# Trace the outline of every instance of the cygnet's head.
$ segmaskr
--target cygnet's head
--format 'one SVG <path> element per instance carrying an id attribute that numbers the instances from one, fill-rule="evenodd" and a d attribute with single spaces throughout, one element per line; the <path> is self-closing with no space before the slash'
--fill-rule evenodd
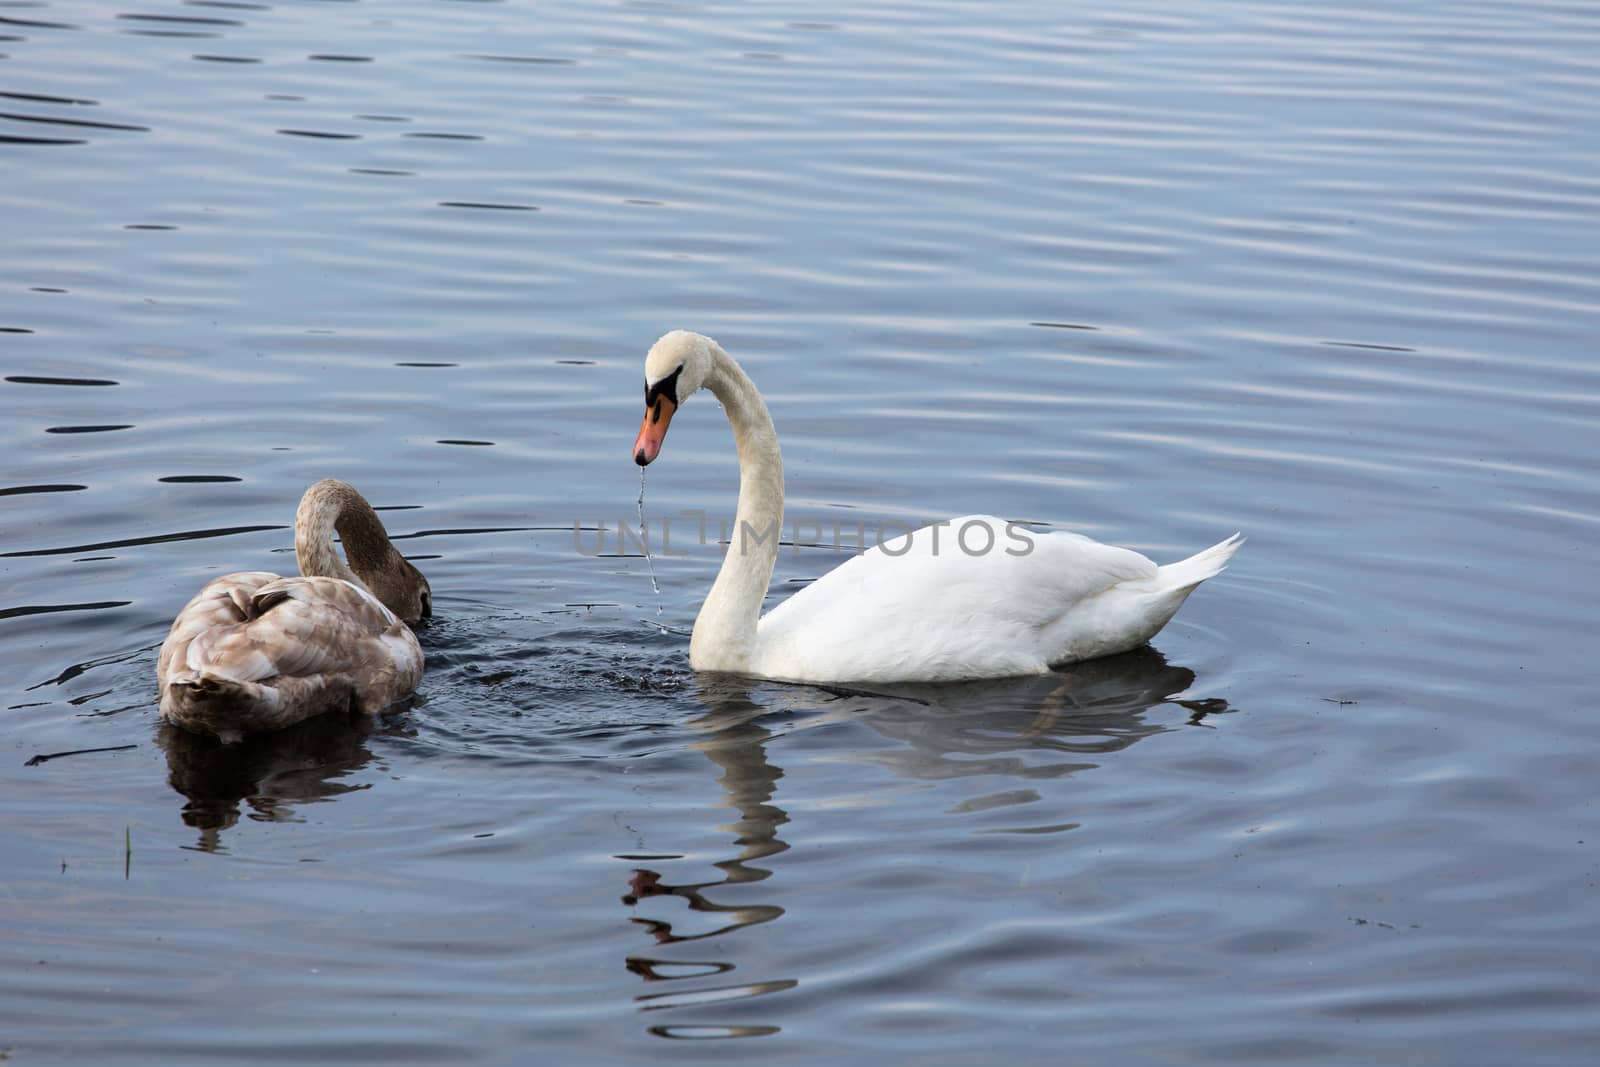
<path id="1" fill-rule="evenodd" d="M 371 592 L 403 622 L 416 626 L 432 617 L 432 601 L 431 588 L 425 576 L 396 550 L 392 557 L 390 566 L 383 571 L 362 579 Z"/>
<path id="2" fill-rule="evenodd" d="M 710 338 L 689 331 L 675 330 L 664 335 L 650 349 L 645 362 L 645 414 L 634 448 L 635 463 L 646 466 L 656 458 L 674 413 L 689 396 L 704 386 L 712 370 L 712 354 L 715 344 Z"/>

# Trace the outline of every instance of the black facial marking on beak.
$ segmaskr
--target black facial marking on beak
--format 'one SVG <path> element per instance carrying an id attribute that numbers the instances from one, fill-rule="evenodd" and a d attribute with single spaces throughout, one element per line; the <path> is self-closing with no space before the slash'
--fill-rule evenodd
<path id="1" fill-rule="evenodd" d="M 656 458 L 673 415 L 678 406 L 677 389 L 683 368 L 681 364 L 670 374 L 651 385 L 647 385 L 645 395 L 646 409 L 639 433 L 635 441 L 634 461 L 641 467 L 647 465 Z"/>
<path id="2" fill-rule="evenodd" d="M 652 385 L 647 385 L 645 391 L 645 406 L 654 409 L 655 418 L 659 418 L 660 405 L 659 400 L 662 395 L 667 396 L 676 407 L 681 401 L 677 394 L 678 381 L 683 369 L 681 365 L 670 374 L 661 379 Z"/>

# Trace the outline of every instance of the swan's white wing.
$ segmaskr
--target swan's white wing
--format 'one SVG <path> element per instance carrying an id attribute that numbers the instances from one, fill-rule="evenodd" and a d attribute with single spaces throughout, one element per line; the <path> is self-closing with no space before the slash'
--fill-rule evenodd
<path id="1" fill-rule="evenodd" d="M 764 675 L 801 680 L 931 680 L 1038 673 L 1071 654 L 1072 642 L 1107 628 L 1121 630 L 1121 613 L 1101 611 L 1108 594 L 1144 586 L 1157 577 L 1158 567 L 1141 554 L 1068 533 L 1038 533 L 990 516 L 968 516 L 920 530 L 855 557 L 790 598 L 762 618 L 757 645 L 757 670 Z"/>

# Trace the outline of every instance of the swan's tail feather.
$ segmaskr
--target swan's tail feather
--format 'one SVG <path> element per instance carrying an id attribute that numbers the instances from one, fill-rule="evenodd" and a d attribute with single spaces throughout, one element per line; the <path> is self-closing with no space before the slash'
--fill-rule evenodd
<path id="1" fill-rule="evenodd" d="M 255 696 L 260 687 L 250 683 L 243 683 L 202 670 L 188 673 L 172 679 L 168 683 L 175 695 L 180 694 L 184 700 L 199 702 L 203 701 L 216 702 L 234 701 Z"/>
<path id="2" fill-rule="evenodd" d="M 168 680 L 161 693 L 160 712 L 162 717 L 188 730 L 214 734 L 226 741 L 237 739 L 243 732 L 272 728 L 283 724 L 277 721 L 276 695 L 270 687 L 223 677 L 202 670 L 190 672 Z"/>
<path id="3" fill-rule="evenodd" d="M 277 675 L 267 682 L 237 681 L 203 669 L 168 678 L 161 691 L 160 716 L 193 732 L 211 733 L 228 741 L 244 734 L 276 730 L 314 716 L 330 712 L 363 711 L 374 714 L 383 707 L 364 708 L 352 677 L 343 674 Z"/>
<path id="4" fill-rule="evenodd" d="M 1246 540 L 1242 533 L 1235 533 L 1230 537 L 1188 558 L 1159 568 L 1161 588 L 1167 591 L 1191 590 L 1201 582 L 1221 572 Z"/>

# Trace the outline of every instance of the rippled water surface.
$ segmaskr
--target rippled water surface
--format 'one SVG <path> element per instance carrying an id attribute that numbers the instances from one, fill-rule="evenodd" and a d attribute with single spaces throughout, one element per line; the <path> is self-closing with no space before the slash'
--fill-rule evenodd
<path id="1" fill-rule="evenodd" d="M 74 2 L 0 3 L 0 715 L 0 1059 L 29 1063 L 993 1062 L 1579 1064 L 1600 1054 L 1600 870 L 1593 659 L 1600 527 L 1600 9 L 1587 2 L 862 3 Z M 1243 529 L 1250 544 L 1147 649 L 1039 679 L 867 694 L 694 676 L 684 636 L 717 565 L 738 476 L 726 426 L 709 397 L 688 404 L 644 489 L 660 599 L 633 539 L 640 475 L 629 459 L 648 344 L 674 326 L 715 335 L 763 386 L 784 442 L 791 519 L 771 601 L 844 560 L 832 543 L 971 511 L 1070 527 L 1169 561 Z M 214 573 L 293 567 L 289 525 L 301 489 L 331 475 L 365 490 L 437 595 L 417 705 L 367 726 L 329 721 L 227 748 L 156 726 L 154 651 L 175 611 Z"/>

